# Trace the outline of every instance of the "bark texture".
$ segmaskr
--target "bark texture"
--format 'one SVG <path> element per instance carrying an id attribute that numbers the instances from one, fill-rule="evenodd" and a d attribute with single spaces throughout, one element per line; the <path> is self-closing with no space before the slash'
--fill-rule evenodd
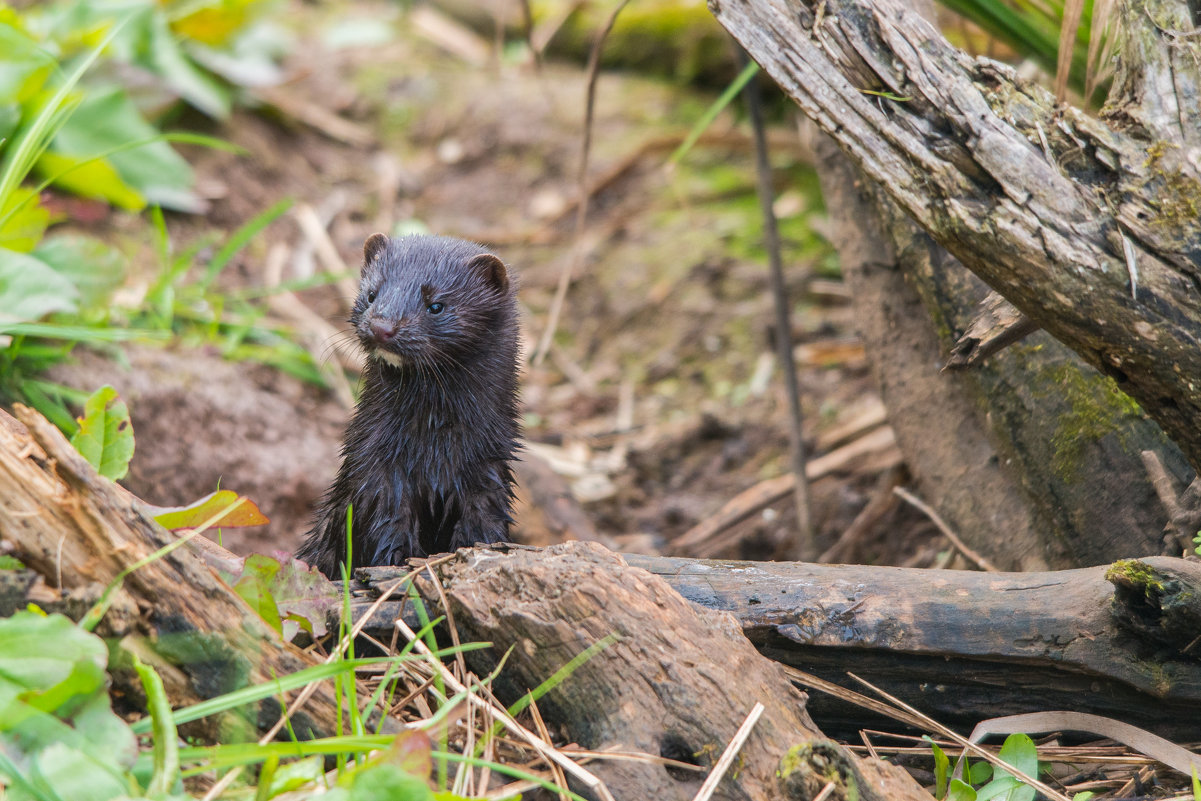
<path id="1" fill-rule="evenodd" d="M 0 538 L 32 572 L 17 573 L 0 596 L 6 603 L 19 603 L 13 589 L 23 586 L 26 596 L 74 617 L 82 616 L 124 569 L 177 539 L 145 514 L 139 501 L 110 481 L 101 477 L 45 418 L 18 405 L 22 426 L 0 410 Z M 116 639 L 160 672 L 173 707 L 189 704 L 316 664 L 316 658 L 282 641 L 189 547 L 182 547 L 129 573 L 97 632 Z M 208 739 L 239 736 L 220 727 L 238 726 L 242 737 L 275 724 L 281 710 L 276 700 L 261 702 L 248 720 L 235 716 L 195 723 L 189 732 Z M 325 684 L 292 721 L 300 737 L 336 733 L 337 706 L 330 688 Z M 141 699 L 141 687 L 132 669 L 113 673 L 119 695 Z M 0 614 L 11 614 L 18 606 L 0 609 Z"/>
<path id="2" fill-rule="evenodd" d="M 1167 516 L 1139 457 L 1142 450 L 1156 451 L 1177 482 L 1186 482 L 1192 471 L 1180 451 L 1110 379 L 1082 362 L 1072 351 L 1040 331 L 965 372 L 940 370 L 958 337 L 975 323 L 988 288 L 909 219 L 882 191 L 873 187 L 827 137 L 822 137 L 817 163 L 846 280 L 850 284 L 861 332 L 903 453 L 922 492 L 969 545 L 1008 569 L 1034 570 L 1092 565 L 1125 557 L 1161 553 Z"/>
<path id="3" fill-rule="evenodd" d="M 1011 68 L 955 51 L 928 22 L 896 0 L 710 0 L 712 12 L 790 96 L 891 198 L 941 245 L 1039 325 L 1116 381 L 1178 444 L 1194 468 L 1201 464 L 1201 336 L 1201 136 L 1196 125 L 1201 39 L 1186 34 L 1197 25 L 1187 3 L 1177 0 L 1127 3 L 1121 12 L 1124 59 L 1102 119 L 1056 103 L 1048 91 L 1018 80 Z"/>
<path id="4" fill-rule="evenodd" d="M 850 670 L 946 724 L 968 730 L 991 716 L 1065 709 L 1116 718 L 1178 741 L 1201 739 L 1201 655 L 1195 634 L 1201 627 L 1201 563 L 1163 557 L 1119 562 L 1109 566 L 1039 573 L 991 573 L 842 565 L 713 561 L 625 554 L 626 571 L 615 556 L 592 544 L 570 543 L 540 552 L 522 548 L 507 554 L 464 551 L 443 576 L 455 621 L 464 637 L 518 647 L 511 656 L 519 681 L 508 690 L 516 696 L 601 637 L 615 630 L 624 640 L 588 662 L 544 708 L 568 738 L 594 748 L 623 742 L 654 753 L 675 753 L 680 742 L 692 748 L 728 737 L 751 698 L 768 703 L 769 720 L 784 720 L 802 739 L 815 735 L 806 715 L 793 711 L 796 697 L 781 690 L 776 673 L 746 653 L 747 640 L 766 657 L 846 687 Z M 854 739 L 860 727 L 879 728 L 882 719 L 819 692 L 805 702 L 827 735 Z M 380 590 L 405 573 L 397 567 L 358 570 L 352 610 L 357 620 Z M 402 601 L 383 604 L 364 630 L 387 638 Z M 622 766 L 613 780 L 657 782 L 663 776 L 656 766 Z M 693 614 L 674 593 L 702 608 L 732 615 Z M 421 591 L 435 606 L 440 601 L 427 584 Z M 735 620 L 746 640 L 729 627 Z"/>
<path id="5" fill-rule="evenodd" d="M 757 654 L 731 615 L 696 608 L 659 577 L 626 565 L 619 556 L 594 543 L 572 542 L 544 549 L 461 550 L 453 561 L 437 569 L 451 615 L 463 641 L 490 641 L 494 649 L 474 652 L 478 674 L 490 673 L 500 655 L 512 648 L 497 688 L 510 702 L 539 684 L 584 650 L 613 633 L 620 638 L 576 669 L 570 678 L 539 701 L 539 709 L 553 731 L 591 750 L 617 746 L 711 767 L 757 701 L 767 707 L 738 756 L 736 767 L 719 785 L 715 799 L 812 798 L 833 781 L 831 797 L 900 801 L 930 798 L 906 773 L 886 763 L 860 759 L 825 738 L 805 713 L 806 696 L 792 686 L 779 666 Z M 693 799 L 705 776 L 639 762 L 599 760 L 589 767 L 618 798 Z M 355 572 L 376 586 L 392 583 L 402 571 L 386 568 L 365 568 Z M 420 574 L 417 586 L 427 603 L 440 611 L 442 597 L 426 574 Z"/>

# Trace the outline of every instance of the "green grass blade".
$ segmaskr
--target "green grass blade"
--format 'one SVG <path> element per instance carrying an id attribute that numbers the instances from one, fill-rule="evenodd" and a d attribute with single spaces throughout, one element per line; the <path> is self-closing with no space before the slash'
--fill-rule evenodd
<path id="1" fill-rule="evenodd" d="M 212 258 L 200 283 L 202 288 L 207 288 L 233 257 L 264 229 L 291 208 L 294 201 L 290 198 L 286 198 L 255 217 L 245 224 L 232 234 L 225 244 Z"/>
<path id="2" fill-rule="evenodd" d="M 672 153 L 668 160 L 670 164 L 678 163 L 692 148 L 717 117 L 734 99 L 759 70 L 759 65 L 751 60 L 719 97 L 705 112 L 693 127 L 679 147 Z"/>
<path id="3" fill-rule="evenodd" d="M 179 774 L 180 764 L 177 730 L 172 718 L 171 708 L 161 678 L 151 667 L 142 662 L 136 654 L 132 654 L 132 663 L 146 694 L 150 716 L 153 726 L 153 749 L 154 771 L 146 792 L 149 798 L 166 797 L 171 791 Z"/>
<path id="4" fill-rule="evenodd" d="M 11 155 L 5 160 L 0 178 L 0 203 L 12 193 L 30 171 L 38 158 L 70 115 L 61 113 L 71 91 L 131 17 L 127 17 L 115 24 L 98 44 L 87 53 L 73 71 L 28 126 L 17 135 Z"/>

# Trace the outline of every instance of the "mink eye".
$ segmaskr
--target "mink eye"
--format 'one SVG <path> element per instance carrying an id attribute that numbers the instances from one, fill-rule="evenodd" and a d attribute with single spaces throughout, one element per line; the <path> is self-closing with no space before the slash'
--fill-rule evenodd
<path id="1" fill-rule="evenodd" d="M 444 307 L 442 303 L 438 302 L 434 302 L 427 307 L 427 311 L 431 314 L 439 314 L 443 311 Z"/>
<path id="2" fill-rule="evenodd" d="M 377 296 L 377 291 L 374 289 L 367 291 L 366 298 L 368 303 L 373 303 Z"/>

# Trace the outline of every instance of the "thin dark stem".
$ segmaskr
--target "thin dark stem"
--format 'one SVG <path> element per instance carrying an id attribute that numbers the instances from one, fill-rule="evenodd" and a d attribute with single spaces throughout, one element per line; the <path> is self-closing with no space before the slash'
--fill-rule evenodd
<path id="1" fill-rule="evenodd" d="M 789 301 L 784 281 L 779 233 L 773 206 L 774 195 L 759 88 L 755 79 L 744 86 L 743 94 L 748 110 L 754 134 L 758 194 L 763 218 L 765 247 L 769 256 L 772 293 L 774 299 L 777 355 L 783 369 L 789 404 L 792 468 L 796 479 L 794 493 L 797 515 L 798 555 L 802 561 L 813 561 L 818 553 L 810 512 L 810 495 L 806 472 L 806 457 L 803 437 L 800 392 L 792 348 Z M 740 59 L 745 63 L 748 57 L 740 48 Z"/>
<path id="2" fill-rule="evenodd" d="M 586 179 L 591 146 L 595 106 L 596 85 L 599 74 L 599 64 L 604 42 L 611 31 L 620 13 L 630 0 L 621 0 L 614 9 L 594 41 L 587 66 L 588 79 L 583 137 L 577 173 L 577 188 L 579 200 L 575 222 L 573 246 L 569 261 L 564 265 L 548 315 L 547 323 L 532 360 L 533 366 L 540 366 L 550 348 L 572 277 L 583 257 L 582 236 L 590 199 Z"/>

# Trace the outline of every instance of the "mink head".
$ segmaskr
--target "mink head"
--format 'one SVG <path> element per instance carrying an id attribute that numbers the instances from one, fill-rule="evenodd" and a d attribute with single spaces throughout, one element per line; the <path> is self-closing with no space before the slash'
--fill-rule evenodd
<path id="1" fill-rule="evenodd" d="M 395 367 L 437 368 L 441 365 L 463 365 L 501 330 L 511 313 L 512 302 L 508 272 L 501 261 L 478 245 L 454 238 L 419 235 L 391 238 L 376 233 L 366 240 L 360 290 L 350 320 L 367 354 Z"/>

